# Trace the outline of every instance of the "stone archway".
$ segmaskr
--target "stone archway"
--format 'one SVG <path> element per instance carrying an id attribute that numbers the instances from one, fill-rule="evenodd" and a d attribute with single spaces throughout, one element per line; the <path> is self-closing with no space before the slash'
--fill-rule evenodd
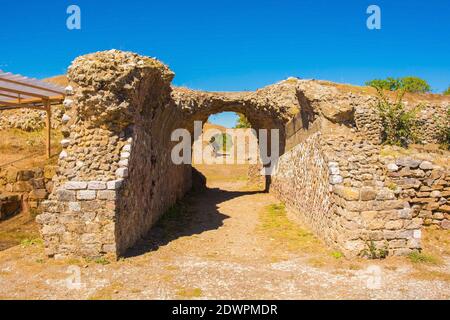
<path id="1" fill-rule="evenodd" d="M 174 75 L 161 61 L 131 53 L 113 50 L 87 55 L 76 59 L 68 71 L 70 83 L 64 105 L 67 109 L 63 117 L 64 150 L 59 157 L 59 169 L 54 179 L 54 189 L 37 220 L 41 225 L 47 255 L 56 257 L 77 256 L 93 257 L 106 254 L 120 256 L 150 229 L 162 214 L 192 187 L 192 165 L 176 165 L 171 160 L 171 151 L 176 142 L 171 141 L 170 132 L 181 127 L 192 132 L 194 120 L 205 121 L 210 114 L 225 111 L 244 113 L 256 129 L 280 129 L 281 150 L 286 152 L 279 159 L 278 170 L 272 175 L 271 191 L 301 216 L 318 237 L 348 256 L 354 256 L 367 251 L 367 243 L 397 256 L 419 249 L 423 221 L 415 212 L 426 207 L 409 196 L 422 186 L 439 188 L 448 187 L 449 170 L 424 161 L 399 161 L 403 173 L 392 172 L 400 168 L 380 157 L 380 138 L 382 130 L 379 118 L 372 105 L 376 99 L 369 95 L 343 91 L 329 83 L 311 80 L 289 79 L 253 92 L 227 93 L 210 93 L 170 87 Z M 425 122 L 422 130 L 436 130 L 432 123 Z M 437 205 L 434 210 L 440 210 L 441 203 L 431 198 Z M 400 191 L 391 189 L 392 183 L 400 187 Z"/>
<path id="2" fill-rule="evenodd" d="M 173 73 L 159 61 L 128 52 L 108 51 L 80 57 L 73 62 L 68 74 L 71 85 L 67 92 L 64 136 L 67 144 L 59 159 L 60 170 L 55 178 L 55 189 L 38 220 L 43 226 L 42 230 L 48 255 L 64 256 L 68 255 L 95 256 L 103 254 L 120 255 L 146 233 L 164 212 L 190 189 L 192 184 L 191 165 L 173 165 L 170 156 L 175 143 L 170 138 L 173 129 L 184 128 L 192 133 L 194 121 L 206 121 L 210 114 L 226 111 L 242 112 L 256 129 L 279 129 L 284 136 L 284 125 L 291 116 L 287 108 L 268 99 L 273 92 L 210 93 L 170 87 Z"/>

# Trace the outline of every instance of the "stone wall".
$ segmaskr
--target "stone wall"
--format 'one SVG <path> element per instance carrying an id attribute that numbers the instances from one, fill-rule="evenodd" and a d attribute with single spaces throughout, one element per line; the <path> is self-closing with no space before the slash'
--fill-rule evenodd
<path id="1" fill-rule="evenodd" d="M 327 163 L 325 159 L 321 143 L 321 137 L 320 133 L 313 133 L 313 134 L 284 154 L 279 160 L 272 178 L 270 191 L 286 204 L 288 208 L 292 209 L 299 214 L 301 219 L 318 235 L 323 239 L 328 239 L 327 243 L 332 237 L 331 233 L 334 216 L 330 188 L 330 178 Z"/>
<path id="2" fill-rule="evenodd" d="M 444 229 L 450 229 L 450 165 L 442 166 L 436 165 L 429 161 L 408 157 L 401 157 L 396 159 L 386 158 L 381 158 L 384 164 L 387 172 L 386 183 L 394 191 L 398 198 L 408 201 L 413 212 L 414 221 L 419 224 L 426 226 L 434 225 Z"/>
<path id="3" fill-rule="evenodd" d="M 448 110 L 450 107 L 450 103 L 445 101 L 438 103 L 425 100 L 417 101 L 403 101 L 407 110 L 418 108 L 417 119 L 415 131 L 417 142 L 424 144 L 435 143 L 437 144 L 442 143 L 442 128 L 450 125 L 450 119 L 448 115 Z M 382 131 L 383 131 L 381 119 L 378 114 L 376 107 L 377 99 L 374 97 L 366 97 L 366 101 L 363 101 L 355 107 L 355 113 L 354 118 L 355 122 L 355 126 L 359 134 L 372 142 L 377 144 L 382 142 Z"/>
<path id="4" fill-rule="evenodd" d="M 29 132 L 41 130 L 41 129 L 45 128 L 46 115 L 46 111 L 41 111 L 26 109 L 16 109 L 18 110 L 0 111 L 0 131 L 13 128 L 18 129 Z M 64 111 L 64 107 L 61 105 L 54 105 L 52 108 L 52 128 L 56 129 L 60 127 L 61 123 L 61 117 Z"/>
<path id="5" fill-rule="evenodd" d="M 23 205 L 24 209 L 37 209 L 43 201 L 47 199 L 53 188 L 52 178 L 56 173 L 56 166 L 48 165 L 42 168 L 37 168 L 26 170 L 20 170 L 12 168 L 0 169 L 0 195 L 14 195 L 20 198 L 20 201 Z"/>
<path id="6" fill-rule="evenodd" d="M 418 121 L 416 131 L 417 136 L 420 142 L 424 144 L 431 143 L 442 143 L 443 136 L 442 131 L 442 127 L 450 127 L 450 115 L 449 117 L 450 102 L 442 103 L 432 103 L 423 102 L 417 117 L 418 117 Z"/>
<path id="7" fill-rule="evenodd" d="M 421 226 L 433 224 L 443 228 L 449 228 L 449 168 L 448 163 L 442 167 L 420 159 L 414 159 L 414 155 L 408 158 L 396 158 L 382 156 L 382 146 L 367 139 L 367 132 L 359 132 L 349 128 L 346 134 L 338 134 L 318 125 L 312 125 L 308 131 L 298 126 L 299 134 L 287 134 L 289 140 L 296 141 L 296 145 L 280 158 L 276 172 L 272 178 L 272 191 L 306 222 L 313 231 L 328 244 L 348 256 L 362 255 L 367 253 L 371 244 L 381 250 L 387 250 L 390 255 L 403 255 L 420 248 Z M 291 146 L 293 142 L 288 142 L 286 146 Z M 293 128 L 287 128 L 288 133 Z"/>

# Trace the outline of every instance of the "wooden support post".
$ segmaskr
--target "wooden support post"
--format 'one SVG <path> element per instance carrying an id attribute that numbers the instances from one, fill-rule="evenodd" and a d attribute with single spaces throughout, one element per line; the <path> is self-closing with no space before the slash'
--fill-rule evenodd
<path id="1" fill-rule="evenodd" d="M 47 157 L 50 158 L 51 156 L 51 104 L 49 100 L 46 100 L 45 102 L 46 118 L 46 149 Z"/>

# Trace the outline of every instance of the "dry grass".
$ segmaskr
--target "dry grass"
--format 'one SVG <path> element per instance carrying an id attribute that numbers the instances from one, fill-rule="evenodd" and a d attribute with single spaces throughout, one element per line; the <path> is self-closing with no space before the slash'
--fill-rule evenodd
<path id="1" fill-rule="evenodd" d="M 336 83 L 324 80 L 318 80 L 320 84 L 334 87 L 341 91 L 345 92 L 349 92 L 357 94 L 377 95 L 375 88 L 368 86 L 359 86 L 348 84 Z M 425 93 L 406 93 L 404 99 L 404 100 L 412 103 L 416 103 L 424 101 L 426 102 L 435 103 L 450 102 L 450 96 L 445 96 L 441 94 Z M 395 98 L 398 92 L 386 91 L 386 95 L 390 98 Z"/>
<path id="2" fill-rule="evenodd" d="M 424 228 L 423 233 L 422 240 L 423 252 L 440 257 L 446 256 L 450 256 L 450 230 L 446 230 L 438 229 L 434 227 Z"/>
<path id="3" fill-rule="evenodd" d="M 260 215 L 261 223 L 259 227 L 260 230 L 265 236 L 270 238 L 275 247 L 282 247 L 296 253 L 302 252 L 309 253 L 325 253 L 327 249 L 312 233 L 293 222 L 287 217 L 285 206 L 281 204 L 272 204 L 265 209 Z"/>
<path id="4" fill-rule="evenodd" d="M 62 138 L 62 134 L 57 130 L 52 130 L 52 145 L 51 143 L 53 157 L 49 160 L 46 157 L 46 153 L 45 149 L 46 143 L 45 130 L 31 132 L 27 132 L 17 129 L 9 129 L 0 131 L 1 140 L 0 141 L 0 166 L 5 167 L 12 166 L 16 168 L 23 169 L 35 167 L 49 163 L 54 164 L 57 160 L 57 154 L 59 154 L 61 150 L 60 141 Z"/>
<path id="5" fill-rule="evenodd" d="M 431 227 L 423 229 L 422 235 L 422 252 L 410 254 L 407 258 L 414 270 L 410 277 L 420 280 L 430 280 L 450 282 L 450 271 L 446 263 L 450 254 L 450 230 L 443 230 Z"/>
<path id="6" fill-rule="evenodd" d="M 102 288 L 96 291 L 93 295 L 89 297 L 89 300 L 110 300 L 114 299 L 114 295 L 118 294 L 124 287 L 123 283 L 119 282 L 114 282 L 109 285 Z"/>
<path id="7" fill-rule="evenodd" d="M 419 269 L 419 271 L 412 273 L 411 277 L 412 277 L 419 280 L 434 281 L 440 281 L 449 282 L 450 284 L 450 273 L 446 272 L 439 271 L 433 270 L 429 270 L 422 268 L 423 269 Z"/>
<path id="8" fill-rule="evenodd" d="M 404 148 L 395 146 L 384 146 L 380 151 L 380 157 L 390 157 L 394 158 L 407 157 L 413 155 L 414 158 L 421 160 L 430 160 L 430 156 L 432 157 L 432 161 L 437 165 L 445 167 L 450 165 L 449 159 L 450 157 L 450 152 L 442 149 L 437 144 L 417 145 L 412 144 L 408 148 Z"/>
<path id="9" fill-rule="evenodd" d="M 177 297 L 181 299 L 189 299 L 200 298 L 203 294 L 202 290 L 199 288 L 179 288 L 176 293 Z"/>
<path id="10" fill-rule="evenodd" d="M 21 244 L 25 244 L 33 242 L 36 243 L 40 236 L 37 225 L 34 218 L 28 214 L 23 213 L 0 223 L 0 251 Z"/>
<path id="11" fill-rule="evenodd" d="M 66 87 L 69 83 L 68 79 L 66 75 L 58 75 L 60 76 L 56 76 L 49 78 L 43 80 L 46 82 L 52 83 L 58 85 L 62 87 Z"/>

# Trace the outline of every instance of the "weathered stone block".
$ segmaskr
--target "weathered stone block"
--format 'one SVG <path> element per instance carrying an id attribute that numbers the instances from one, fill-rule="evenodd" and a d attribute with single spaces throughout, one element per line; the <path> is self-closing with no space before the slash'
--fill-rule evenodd
<path id="1" fill-rule="evenodd" d="M 70 99 L 66 98 L 63 102 L 64 107 L 67 109 L 71 108 L 74 102 L 72 99 Z"/>
<path id="2" fill-rule="evenodd" d="M 430 203 L 437 202 L 437 199 L 435 198 L 414 198 L 409 201 L 413 204 L 419 203 L 426 204 Z"/>
<path id="3" fill-rule="evenodd" d="M 63 124 L 67 124 L 71 119 L 71 118 L 68 114 L 64 114 L 61 120 Z"/>
<path id="4" fill-rule="evenodd" d="M 364 211 L 360 213 L 362 214 L 361 215 L 362 219 L 368 223 L 370 221 L 378 217 L 379 212 L 377 211 Z"/>
<path id="5" fill-rule="evenodd" d="M 440 203 L 437 202 L 433 203 L 429 203 L 425 204 L 423 208 L 427 211 L 433 211 L 438 210 L 440 205 L 438 204 Z"/>
<path id="6" fill-rule="evenodd" d="M 420 165 L 420 169 L 425 170 L 432 170 L 434 167 L 432 163 L 427 161 L 423 161 Z"/>
<path id="7" fill-rule="evenodd" d="M 115 181 L 111 181 L 107 182 L 107 189 L 110 190 L 115 190 L 119 189 L 122 185 L 123 184 L 123 180 L 113 180 Z"/>
<path id="8" fill-rule="evenodd" d="M 112 190 L 100 190 L 102 191 L 98 191 L 98 195 L 97 195 L 99 200 L 115 200 L 116 198 L 116 191 Z"/>
<path id="9" fill-rule="evenodd" d="M 98 181 L 90 181 L 88 184 L 88 189 L 91 190 L 105 190 L 107 187 L 106 182 Z"/>
<path id="10" fill-rule="evenodd" d="M 337 184 L 339 184 L 343 182 L 343 180 L 342 176 L 338 175 L 331 175 L 330 178 L 330 183 L 334 185 Z"/>
<path id="11" fill-rule="evenodd" d="M 47 198 L 48 194 L 47 190 L 45 189 L 33 189 L 29 194 L 29 199 L 32 200 L 42 200 Z"/>
<path id="12" fill-rule="evenodd" d="M 116 245 L 114 244 L 104 244 L 102 247 L 102 251 L 106 253 L 115 253 L 116 251 Z"/>
<path id="13" fill-rule="evenodd" d="M 44 178 L 50 180 L 56 175 L 57 169 L 59 167 L 51 165 L 48 165 L 44 167 Z"/>
<path id="14" fill-rule="evenodd" d="M 128 167 L 129 163 L 129 160 L 127 159 L 123 159 L 125 160 L 120 160 L 118 164 L 119 164 L 120 167 Z"/>
<path id="15" fill-rule="evenodd" d="M 380 190 L 379 190 L 376 196 L 376 199 L 379 200 L 393 200 L 397 197 L 395 197 L 395 193 L 392 190 L 385 188 Z"/>
<path id="16" fill-rule="evenodd" d="M 389 244 L 389 248 L 401 248 L 407 246 L 407 240 L 403 239 L 399 239 L 397 240 L 393 240 L 389 241 L 388 246 Z"/>
<path id="17" fill-rule="evenodd" d="M 62 139 L 60 143 L 63 148 L 65 148 L 69 147 L 70 143 L 70 140 L 68 139 Z"/>
<path id="18" fill-rule="evenodd" d="M 80 212 L 81 210 L 81 204 L 78 202 L 69 202 L 68 205 L 68 209 L 71 211 L 76 212 Z"/>
<path id="19" fill-rule="evenodd" d="M 87 188 L 87 182 L 81 181 L 70 181 L 65 183 L 64 188 L 67 190 L 83 190 Z"/>
<path id="20" fill-rule="evenodd" d="M 386 229 L 391 230 L 397 230 L 402 228 L 403 226 L 403 221 L 401 220 L 393 220 L 386 222 L 385 227 Z"/>
<path id="21" fill-rule="evenodd" d="M 39 214 L 36 218 L 36 222 L 40 224 L 47 224 L 47 225 L 56 223 L 57 217 L 53 214 L 49 212 L 43 212 L 45 213 Z"/>
<path id="22" fill-rule="evenodd" d="M 127 144 L 123 146 L 122 151 L 123 152 L 131 152 L 131 145 L 129 144 Z"/>
<path id="23" fill-rule="evenodd" d="M 383 201 L 378 201 L 376 205 L 375 206 L 376 210 L 386 210 L 401 209 L 409 207 L 409 204 L 403 200 L 387 200 Z"/>
<path id="24" fill-rule="evenodd" d="M 21 170 L 17 172 L 17 181 L 28 181 L 34 178 L 34 171 L 30 170 Z"/>
<path id="25" fill-rule="evenodd" d="M 382 219 L 373 219 L 366 224 L 368 229 L 372 230 L 376 230 L 383 229 L 384 225 L 385 225 L 385 221 Z"/>
<path id="26" fill-rule="evenodd" d="M 446 230 L 450 230 L 450 220 L 446 219 L 447 220 L 443 220 L 440 225 L 441 225 L 442 228 Z"/>
<path id="27" fill-rule="evenodd" d="M 76 201 L 76 193 L 77 192 L 68 190 L 61 189 L 56 191 L 56 196 L 59 201 L 67 202 L 72 201 Z"/>
<path id="28" fill-rule="evenodd" d="M 124 178 L 128 177 L 128 168 L 118 168 L 116 172 L 116 176 L 119 178 Z"/>
<path id="29" fill-rule="evenodd" d="M 389 172 L 396 172 L 400 169 L 399 168 L 395 163 L 391 163 L 387 165 L 387 168 Z"/>
<path id="30" fill-rule="evenodd" d="M 77 199 L 80 200 L 92 200 L 96 199 L 96 191 L 92 190 L 81 190 L 77 192 Z"/>
<path id="31" fill-rule="evenodd" d="M 124 159 L 128 159 L 130 157 L 130 153 L 128 152 L 123 152 L 120 154 L 120 158 L 123 160 Z"/>
<path id="32" fill-rule="evenodd" d="M 367 201 L 374 200 L 376 199 L 377 193 L 373 188 L 369 187 L 362 187 L 360 192 L 361 196 L 361 200 L 363 201 Z"/>
<path id="33" fill-rule="evenodd" d="M 60 235 L 64 233 L 65 231 L 64 226 L 57 224 L 53 225 L 44 225 L 41 232 L 42 232 L 43 235 Z"/>
<path id="34" fill-rule="evenodd" d="M 346 200 L 355 201 L 359 200 L 359 196 L 360 196 L 359 190 L 355 188 L 346 187 L 342 186 L 336 186 L 335 188 L 335 192 Z"/>
<path id="35" fill-rule="evenodd" d="M 98 240 L 97 235 L 92 233 L 86 233 L 82 235 L 81 236 L 81 242 L 84 243 L 96 243 Z"/>
<path id="36" fill-rule="evenodd" d="M 31 184 L 27 181 L 17 181 L 12 187 L 12 192 L 28 192 L 32 191 L 33 188 Z"/>

